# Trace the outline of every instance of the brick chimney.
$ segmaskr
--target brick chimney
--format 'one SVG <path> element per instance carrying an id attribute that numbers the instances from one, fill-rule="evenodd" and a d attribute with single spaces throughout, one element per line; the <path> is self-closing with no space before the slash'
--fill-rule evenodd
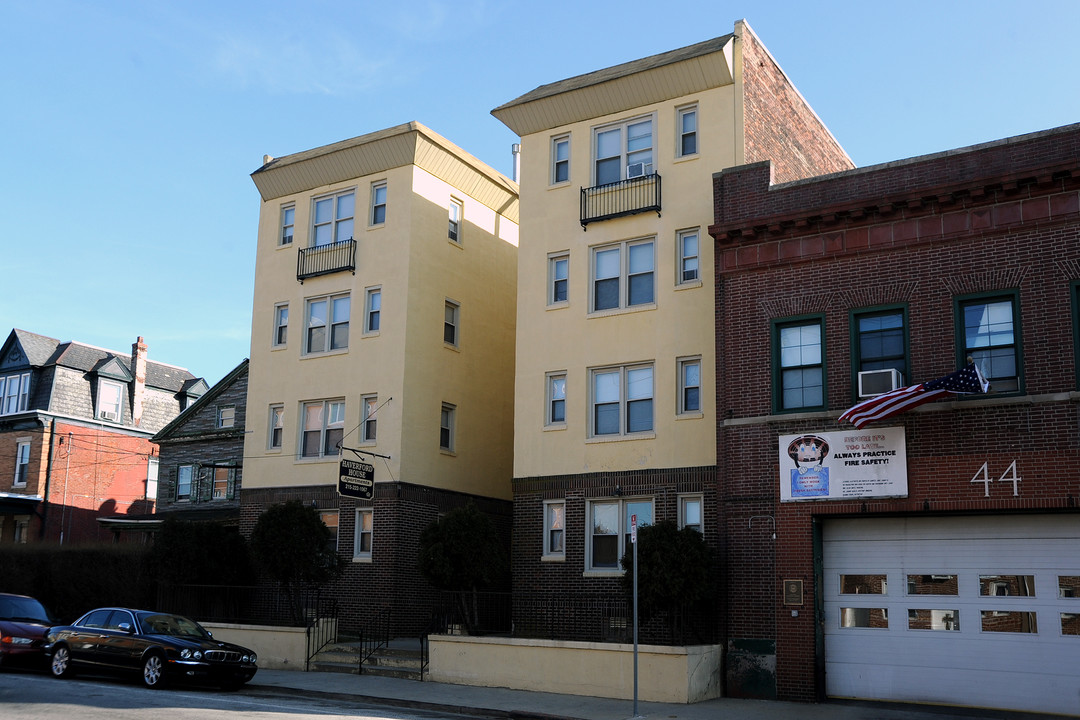
<path id="1" fill-rule="evenodd" d="M 134 386 L 132 398 L 132 421 L 135 426 L 140 426 L 143 410 L 143 403 L 145 392 L 147 347 L 141 335 L 132 346 L 131 369 L 134 376 Z"/>

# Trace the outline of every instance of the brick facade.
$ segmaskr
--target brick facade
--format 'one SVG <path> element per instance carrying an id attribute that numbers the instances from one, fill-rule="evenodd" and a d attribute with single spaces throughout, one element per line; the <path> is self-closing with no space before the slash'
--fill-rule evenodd
<path id="1" fill-rule="evenodd" d="M 1074 327 L 1080 267 L 1080 125 L 1018 138 L 779 186 L 769 184 L 770 168 L 764 163 L 730 169 L 716 175 L 716 223 L 709 231 L 717 241 L 717 314 L 720 510 L 724 530 L 728 651 L 756 641 L 775 652 L 774 697 L 811 701 L 823 696 L 823 660 L 814 620 L 819 578 L 815 578 L 816 535 L 826 517 L 889 515 L 913 517 L 970 513 L 1077 512 L 1076 448 L 1077 378 Z M 850 313 L 886 304 L 908 309 L 909 384 L 942 376 L 958 368 L 954 303 L 959 296 L 989 292 L 1015 293 L 1019 310 L 1020 391 L 930 404 L 882 423 L 905 428 L 909 496 L 898 499 L 780 503 L 777 437 L 788 434 L 849 428 L 836 424 L 839 414 L 854 403 Z M 772 407 L 775 372 L 770 363 L 771 321 L 806 314 L 821 315 L 824 327 L 826 410 L 781 414 Z M 808 596 L 797 618 L 782 603 L 782 579 L 802 579 Z M 983 462 L 996 479 L 1014 459 L 1023 479 L 1015 496 L 1011 482 L 971 483 Z M 728 694 L 737 694 L 750 681 L 728 662 Z"/>

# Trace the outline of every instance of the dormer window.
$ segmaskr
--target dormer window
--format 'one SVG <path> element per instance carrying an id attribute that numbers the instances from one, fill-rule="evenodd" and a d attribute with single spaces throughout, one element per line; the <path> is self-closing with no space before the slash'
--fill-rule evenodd
<path id="1" fill-rule="evenodd" d="M 25 411 L 28 407 L 28 402 L 30 379 L 30 372 L 5 376 L 0 376 L 0 416 Z"/>
<path id="2" fill-rule="evenodd" d="M 101 380 L 99 386 L 96 418 L 111 422 L 119 422 L 121 417 L 122 401 L 124 385 L 106 380 Z"/>

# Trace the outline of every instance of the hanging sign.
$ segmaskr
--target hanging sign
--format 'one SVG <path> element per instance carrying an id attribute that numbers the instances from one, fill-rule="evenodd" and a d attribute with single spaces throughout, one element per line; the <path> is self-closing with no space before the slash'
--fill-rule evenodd
<path id="1" fill-rule="evenodd" d="M 374 475 L 374 468 L 371 464 L 356 460 L 342 459 L 340 463 L 338 493 L 343 496 L 364 499 L 371 499 L 373 495 Z"/>

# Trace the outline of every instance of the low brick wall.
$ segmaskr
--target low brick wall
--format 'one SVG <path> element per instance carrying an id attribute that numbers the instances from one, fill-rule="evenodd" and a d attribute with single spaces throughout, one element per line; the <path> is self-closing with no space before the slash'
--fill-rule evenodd
<path id="1" fill-rule="evenodd" d="M 483 686 L 633 700 L 633 645 L 542 640 L 453 636 L 431 636 L 430 641 L 430 660 L 428 676 L 432 681 L 466 685 Z M 721 693 L 721 647 L 712 645 L 681 647 L 653 646 L 638 646 L 638 700 L 646 702 L 690 703 L 718 697 Z"/>

